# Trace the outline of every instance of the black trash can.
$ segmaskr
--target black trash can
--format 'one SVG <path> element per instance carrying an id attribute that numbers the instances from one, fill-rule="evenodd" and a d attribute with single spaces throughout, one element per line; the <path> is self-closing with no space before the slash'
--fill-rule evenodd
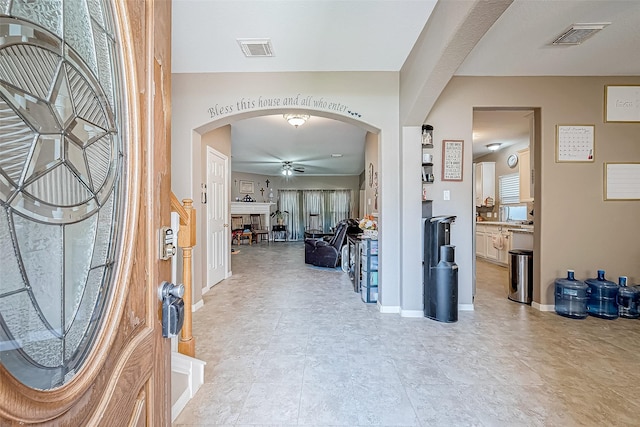
<path id="1" fill-rule="evenodd" d="M 532 304 L 533 282 L 533 250 L 515 249 L 509 252 L 509 290 L 508 299 L 516 302 L 528 304 Z"/>

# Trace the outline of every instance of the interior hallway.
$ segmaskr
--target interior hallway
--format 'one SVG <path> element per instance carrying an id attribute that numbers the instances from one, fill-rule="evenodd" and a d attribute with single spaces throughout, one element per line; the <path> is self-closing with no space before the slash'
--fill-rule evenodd
<path id="1" fill-rule="evenodd" d="M 174 426 L 242 425 L 457 426 L 553 426 L 638 425 L 640 421 L 640 320 L 619 319 L 611 321 L 594 318 L 572 320 L 509 301 L 503 292 L 508 270 L 482 261 L 477 262 L 478 281 L 475 312 L 460 312 L 458 323 L 445 324 L 424 318 L 405 318 L 392 314 L 380 314 L 375 304 L 365 305 L 354 291 L 345 273 L 306 266 L 302 242 L 242 245 L 238 254 L 232 256 L 233 276 L 214 287 L 204 297 L 205 306 L 194 314 L 194 335 L 197 340 L 197 357 L 206 361 L 205 383 L 176 420 Z"/>

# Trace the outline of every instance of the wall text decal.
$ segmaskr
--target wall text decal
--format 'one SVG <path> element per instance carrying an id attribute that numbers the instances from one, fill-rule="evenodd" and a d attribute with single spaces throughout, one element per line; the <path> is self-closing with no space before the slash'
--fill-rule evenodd
<path id="1" fill-rule="evenodd" d="M 253 110 L 288 107 L 302 107 L 322 110 L 340 113 L 345 113 L 352 116 L 361 117 L 361 114 L 353 111 L 350 107 L 343 103 L 321 97 L 317 98 L 311 95 L 306 95 L 298 94 L 294 96 L 272 96 L 244 97 L 238 99 L 234 102 L 222 104 L 217 103 L 208 109 L 208 113 L 212 119 L 231 114 Z"/>

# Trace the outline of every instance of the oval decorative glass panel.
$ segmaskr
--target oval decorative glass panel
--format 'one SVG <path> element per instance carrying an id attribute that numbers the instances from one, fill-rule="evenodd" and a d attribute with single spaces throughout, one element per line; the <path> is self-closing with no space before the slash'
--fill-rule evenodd
<path id="1" fill-rule="evenodd" d="M 119 77 L 120 64 L 111 2 L 104 0 L 52 0 L 46 1 L 18 0 L 0 0 L 0 162 L 0 238 L 4 242 L 0 250 L 0 361 L 10 373 L 27 386 L 44 390 L 62 386 L 74 376 L 88 355 L 100 326 L 106 303 L 110 300 L 110 286 L 120 231 L 119 213 L 123 196 L 122 183 L 124 148 L 121 129 L 123 119 L 117 99 L 121 99 Z"/>

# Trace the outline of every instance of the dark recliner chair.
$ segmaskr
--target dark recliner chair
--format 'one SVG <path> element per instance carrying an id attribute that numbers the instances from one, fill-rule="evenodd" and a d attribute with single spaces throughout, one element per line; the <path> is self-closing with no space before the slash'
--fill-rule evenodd
<path id="1" fill-rule="evenodd" d="M 338 266 L 342 247 L 345 243 L 347 234 L 356 234 L 361 232 L 355 220 L 349 219 L 340 221 L 336 227 L 334 235 L 328 240 L 305 239 L 305 263 L 321 267 L 334 268 Z"/>

